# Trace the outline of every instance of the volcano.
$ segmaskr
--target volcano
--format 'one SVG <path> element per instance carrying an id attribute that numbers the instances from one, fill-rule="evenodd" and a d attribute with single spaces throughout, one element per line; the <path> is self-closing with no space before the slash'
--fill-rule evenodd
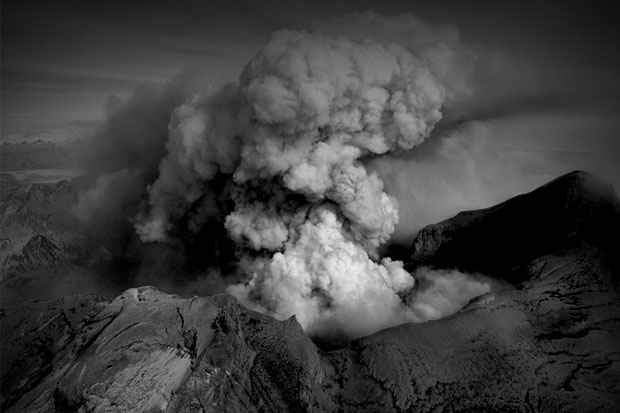
<path id="1" fill-rule="evenodd" d="M 186 298 L 167 294 L 151 287 L 131 288 L 113 300 L 93 295 L 74 296 L 52 301 L 27 302 L 18 307 L 2 309 L 2 410 L 9 412 L 87 411 L 238 412 L 301 412 L 558 411 L 616 411 L 620 403 L 620 310 L 617 254 L 620 205 L 612 187 L 585 172 L 575 172 L 563 176 L 538 189 L 485 210 L 463 212 L 450 219 L 423 229 L 417 236 L 408 267 L 411 271 L 420 265 L 480 272 L 512 283 L 513 287 L 477 297 L 458 313 L 436 321 L 402 324 L 359 339 L 333 351 L 322 350 L 306 335 L 295 317 L 281 321 L 245 308 L 228 295 Z"/>

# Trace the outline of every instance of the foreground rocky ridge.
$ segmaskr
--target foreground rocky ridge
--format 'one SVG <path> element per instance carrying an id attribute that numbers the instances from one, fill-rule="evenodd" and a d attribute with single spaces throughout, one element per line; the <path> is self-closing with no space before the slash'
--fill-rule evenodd
<path id="1" fill-rule="evenodd" d="M 350 343 L 347 347 L 329 352 L 321 351 L 304 333 L 294 317 L 283 322 L 245 309 L 229 296 L 181 298 L 147 287 L 129 290 L 112 301 L 96 296 L 74 296 L 55 301 L 27 303 L 2 313 L 2 411 L 82 411 L 255 412 L 304 411 L 326 412 L 453 411 L 616 411 L 620 403 L 620 307 L 617 264 L 611 251 L 612 234 L 560 229 L 561 238 L 570 233 L 571 243 L 558 242 L 525 257 L 520 251 L 509 248 L 503 257 L 519 266 L 520 288 L 479 297 L 457 314 L 437 321 L 393 327 Z M 581 211 L 572 218 L 604 228 L 604 220 L 615 219 L 612 211 L 601 214 L 589 206 L 586 222 Z M 512 245 L 512 233 L 503 231 L 493 241 L 503 245 Z M 600 202 L 601 207 L 615 209 L 616 197 Z"/>
<path id="2" fill-rule="evenodd" d="M 325 373 L 320 353 L 295 320 L 279 322 L 263 315 L 245 310 L 231 297 L 225 295 L 187 299 L 169 295 L 150 287 L 129 290 L 112 301 L 93 296 L 75 296 L 48 303 L 35 303 L 3 315 L 3 330 L 2 407 L 11 411 L 77 411 L 81 406 L 90 411 L 222 411 L 256 410 L 279 411 L 285 407 L 296 412 L 335 406 L 326 394 L 331 382 Z"/>

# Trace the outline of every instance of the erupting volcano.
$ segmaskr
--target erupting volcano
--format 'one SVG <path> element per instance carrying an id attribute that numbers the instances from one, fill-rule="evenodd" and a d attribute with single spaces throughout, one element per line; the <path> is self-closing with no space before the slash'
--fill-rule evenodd
<path id="1" fill-rule="evenodd" d="M 2 142 L 0 146 L 0 410 L 10 412 L 423 412 L 446 411 L 617 412 L 620 405 L 619 249 L 620 219 L 619 71 L 617 24 L 613 10 L 564 3 L 458 2 L 314 2 L 90 1 L 2 1 Z"/>
<path id="2" fill-rule="evenodd" d="M 137 218 L 136 228 L 143 242 L 164 241 L 177 220 L 204 221 L 209 208 L 196 207 L 206 196 L 206 183 L 218 173 L 229 174 L 234 208 L 224 221 L 231 238 L 237 243 L 247 281 L 227 290 L 250 307 L 282 319 L 295 315 L 308 333 L 321 336 L 335 331 L 346 337 L 363 335 L 401 322 L 425 320 L 410 300 L 415 279 L 403 269 L 402 262 L 379 258 L 378 248 L 389 240 L 398 221 L 398 201 L 384 192 L 382 179 L 365 167 L 365 159 L 410 149 L 422 144 L 442 117 L 442 107 L 460 98 L 442 79 L 465 52 L 444 42 L 419 44 L 412 48 L 369 40 L 357 41 L 305 32 L 281 31 L 246 65 L 237 84 L 227 86 L 212 94 L 200 93 L 173 111 L 166 157 L 160 162 L 158 179 L 149 187 L 149 210 Z M 464 303 L 489 288 L 472 280 L 471 296 L 463 297 Z"/>

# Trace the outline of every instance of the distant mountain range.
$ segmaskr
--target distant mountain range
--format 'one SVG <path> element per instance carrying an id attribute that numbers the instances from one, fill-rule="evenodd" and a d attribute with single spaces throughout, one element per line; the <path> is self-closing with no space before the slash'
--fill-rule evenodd
<path id="1" fill-rule="evenodd" d="M 51 271 L 60 270 L 71 264 L 82 251 L 83 243 L 83 236 L 78 229 L 71 212 L 77 198 L 77 188 L 67 180 L 52 184 L 0 185 L 0 240 L 0 289 L 12 286 L 26 285 L 38 277 L 44 276 Z"/>
<path id="2" fill-rule="evenodd" d="M 86 142 L 83 140 L 78 140 L 60 143 L 53 141 L 41 139 L 31 141 L 11 142 L 5 141 L 0 144 L 0 171 L 14 171 L 44 169 L 75 168 L 79 157 L 77 155 L 82 149 Z"/>
<path id="3" fill-rule="evenodd" d="M 535 190 L 488 209 L 466 212 L 422 230 L 415 240 L 409 269 L 422 265 L 481 273 L 512 282 L 515 288 L 477 297 L 459 313 L 436 321 L 400 325 L 351 342 L 343 348 L 327 351 L 321 350 L 305 335 L 295 317 L 282 321 L 245 309 L 228 295 L 182 298 L 147 287 L 128 290 L 113 300 L 87 294 L 2 308 L 1 409 L 8 412 L 88 411 L 237 412 L 428 412 L 443 411 L 476 412 L 616 412 L 620 403 L 620 321 L 618 235 L 620 212 L 618 198 L 610 186 L 583 172 L 573 172 Z M 33 235 L 24 245 L 27 257 L 57 257 L 62 244 Z M 45 222 L 33 218 L 31 227 L 46 230 Z M 46 199 L 45 195 L 27 191 L 19 196 Z"/>

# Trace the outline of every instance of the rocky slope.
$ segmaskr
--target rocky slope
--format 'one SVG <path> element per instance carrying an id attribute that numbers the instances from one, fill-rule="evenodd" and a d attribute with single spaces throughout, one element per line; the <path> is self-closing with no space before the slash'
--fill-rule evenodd
<path id="1" fill-rule="evenodd" d="M 28 240 L 19 253 L 6 258 L 2 269 L 5 276 L 24 273 L 34 269 L 53 269 L 57 261 L 68 259 L 67 255 L 60 244 L 42 235 L 35 235 Z"/>
<path id="2" fill-rule="evenodd" d="M 323 367 L 326 362 L 295 320 L 280 322 L 259 314 L 246 311 L 227 296 L 187 299 L 171 296 L 149 287 L 129 290 L 111 302 L 92 296 L 73 297 L 46 304 L 36 302 L 34 309 L 26 311 L 22 308 L 5 315 L 3 341 L 7 346 L 2 368 L 2 406 L 9 411 L 75 411 L 82 406 L 91 411 L 245 411 L 304 411 L 313 407 L 316 411 L 331 410 L 336 406 L 328 395 L 331 382 Z M 36 316 L 25 319 L 27 313 Z"/>
<path id="3" fill-rule="evenodd" d="M 71 211 L 77 197 L 77 191 L 67 180 L 52 184 L 0 185 L 0 285 L 4 288 L 28 283 L 35 278 L 67 265 L 76 258 L 83 243 L 83 238 L 78 230 Z"/>
<path id="4" fill-rule="evenodd" d="M 585 172 L 576 171 L 560 177 L 529 193 L 518 196 L 500 204 L 486 209 L 462 212 L 447 220 L 423 228 L 415 239 L 410 266 L 425 265 L 491 274 L 516 282 L 523 281 L 528 274 L 522 270 L 533 259 L 549 252 L 576 247 L 584 243 L 594 244 L 597 248 L 609 251 L 617 248 L 619 244 L 617 235 L 620 230 L 620 204 L 612 186 Z"/>
<path id="5" fill-rule="evenodd" d="M 181 298 L 147 287 L 129 290 L 112 301 L 97 296 L 75 296 L 49 302 L 31 302 L 2 312 L 1 411 L 50 411 L 281 412 L 335 412 L 528 411 L 616 412 L 620 403 L 620 303 L 617 266 L 608 249 L 611 239 L 597 239 L 596 233 L 583 230 L 602 216 L 596 208 L 615 210 L 617 201 L 613 197 L 596 207 L 579 209 L 566 222 L 571 228 L 559 227 L 561 241 L 524 255 L 522 251 L 508 248 L 503 259 L 521 266 L 520 288 L 477 297 L 462 311 L 450 317 L 421 324 L 405 324 L 359 339 L 340 349 L 328 352 L 322 351 L 304 334 L 294 317 L 283 322 L 245 309 L 229 296 Z M 493 241 L 504 246 L 514 245 L 513 234 L 499 230 Z M 585 187 L 577 188 L 572 199 L 590 199 Z M 522 211 L 523 198 L 517 198 L 519 209 L 507 202 L 502 206 L 509 211 Z M 486 210 L 474 222 L 484 228 L 490 213 Z M 471 223 L 451 232 L 451 237 L 460 238 Z M 545 200 L 550 186 L 538 194 Z M 614 218 L 613 212 L 605 212 L 607 219 Z M 493 221 L 508 228 L 510 223 Z M 554 240 L 553 234 L 539 235 Z"/>

